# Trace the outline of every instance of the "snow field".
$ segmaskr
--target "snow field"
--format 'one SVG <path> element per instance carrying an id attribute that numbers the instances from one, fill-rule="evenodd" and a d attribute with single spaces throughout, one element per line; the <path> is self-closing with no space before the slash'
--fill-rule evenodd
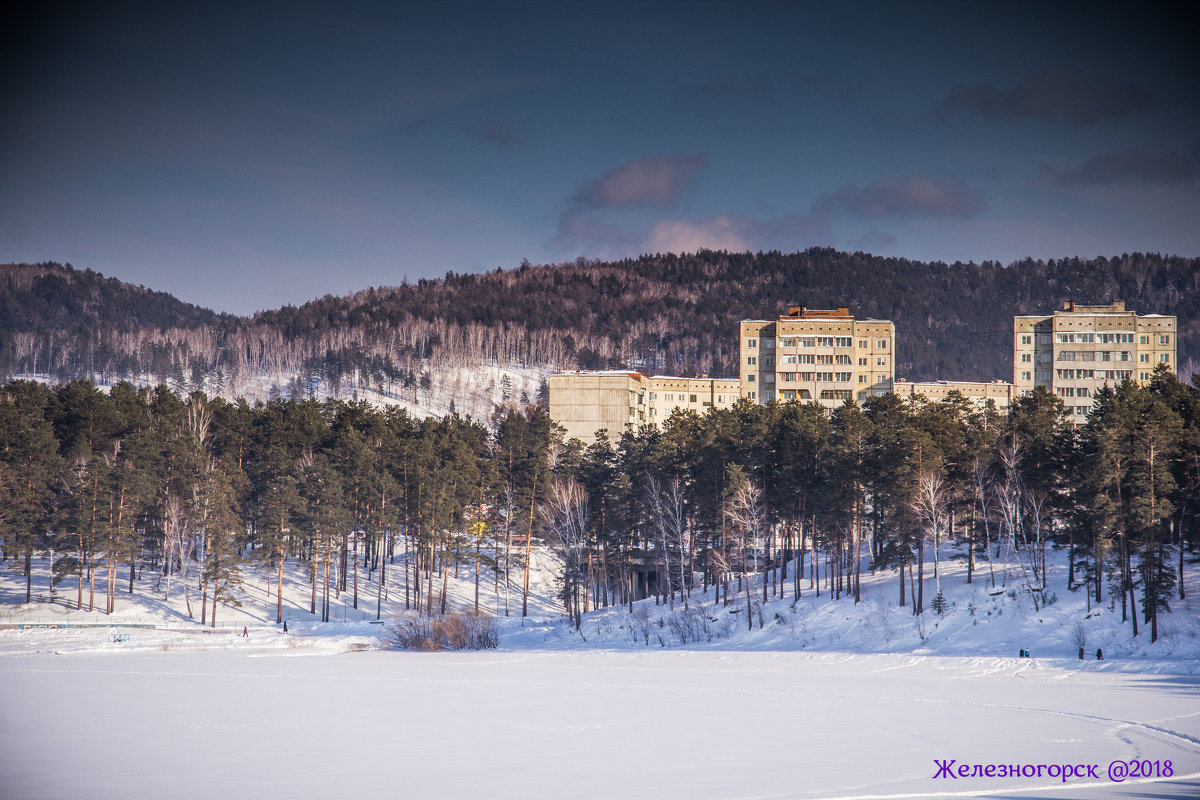
<path id="1" fill-rule="evenodd" d="M 1079 672 L 1014 660 L 827 653 L 655 651 L 646 652 L 358 653 L 306 658 L 313 651 L 41 654 L 0 659 L 0 719 L 5 735 L 0 780 L 6 797 L 372 797 L 607 798 L 651 795 L 666 798 L 891 798 L 1060 790 L 1072 797 L 1139 797 L 1151 787 L 1081 780 L 971 778 L 935 780 L 937 758 L 972 764 L 1099 764 L 1102 771 L 1114 759 L 1172 760 L 1175 781 L 1154 784 L 1151 796 L 1186 797 L 1200 782 L 1200 678 Z"/>
<path id="2" fill-rule="evenodd" d="M 1088 611 L 1086 597 L 1065 589 L 1065 563 L 1054 555 L 1049 585 L 1057 601 L 1036 611 L 1027 595 L 988 586 L 985 568 L 969 586 L 961 563 L 942 560 L 947 613 L 913 618 L 910 606 L 899 607 L 896 573 L 864 574 L 862 603 L 816 595 L 805 577 L 802 598 L 774 597 L 762 609 L 764 627 L 747 630 L 744 595 L 724 607 L 697 590 L 689 600 L 709 621 L 710 635 L 683 643 L 670 624 L 683 608 L 642 600 L 649 646 L 625 606 L 590 612 L 577 634 L 554 599 L 553 561 L 536 560 L 531 618 L 521 620 L 518 577 L 498 652 L 410 654 L 375 650 L 383 625 L 374 624 L 375 583 L 360 583 L 360 610 L 339 599 L 330 624 L 307 614 L 309 590 L 302 567 L 293 564 L 284 587 L 289 634 L 277 627 L 261 573 L 248 572 L 240 609 L 219 608 L 223 627 L 212 633 L 190 621 L 180 592 L 167 603 L 152 595 L 146 575 L 133 596 L 118 592 L 117 620 L 156 628 L 110 628 L 103 613 L 69 612 L 59 603 L 15 604 L 23 585 L 9 573 L 0 584 L 0 624 L 45 621 L 96 626 L 0 631 L 0 797 L 366 797 L 613 798 L 888 798 L 950 796 L 1113 798 L 1200 796 L 1200 646 L 1196 571 L 1187 574 L 1188 601 L 1174 601 L 1154 645 L 1144 630 L 1136 640 L 1107 602 Z M 1173 762 L 1171 781 L 1122 783 L 1074 778 L 936 778 L 939 759 L 964 764 L 1094 764 L 1102 776 L 1110 761 L 1136 759 Z M 464 608 L 474 600 L 470 565 L 447 585 L 448 606 Z M 481 605 L 503 608 L 487 571 L 481 579 Z M 403 608 L 403 586 L 393 582 L 383 617 Z M 1087 637 L 1087 660 L 1079 662 L 1072 636 L 1081 625 Z M 34 593 L 47 598 L 45 576 L 39 572 Z M 70 585 L 59 588 L 59 599 L 76 594 Z M 1032 649 L 1033 659 L 1015 657 L 1021 647 Z"/>

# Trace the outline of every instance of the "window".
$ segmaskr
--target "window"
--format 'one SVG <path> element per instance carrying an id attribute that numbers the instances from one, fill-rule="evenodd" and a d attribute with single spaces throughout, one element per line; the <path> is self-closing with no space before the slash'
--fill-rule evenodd
<path id="1" fill-rule="evenodd" d="M 1076 353 L 1073 351 L 1060 351 L 1058 358 L 1058 361 L 1074 361 L 1076 357 Z"/>
<path id="2" fill-rule="evenodd" d="M 772 367 L 774 364 L 774 357 L 765 357 L 764 362 L 764 366 L 768 367 Z"/>
<path id="3" fill-rule="evenodd" d="M 847 355 L 837 355 L 835 358 L 835 363 L 839 365 L 851 365 L 853 362 L 851 356 Z"/>
<path id="4" fill-rule="evenodd" d="M 825 400 L 847 400 L 852 398 L 852 390 L 822 390 L 820 394 L 820 399 Z"/>
<path id="5" fill-rule="evenodd" d="M 815 363 L 815 356 L 812 354 L 802 354 L 797 357 L 800 364 L 808 364 L 810 365 Z"/>
<path id="6" fill-rule="evenodd" d="M 822 365 L 831 365 L 834 363 L 834 359 L 833 355 L 816 355 L 816 363 Z"/>
<path id="7" fill-rule="evenodd" d="M 1159 357 L 1159 362 L 1165 364 L 1170 362 L 1170 357 L 1169 353 L 1161 353 Z"/>
<path id="8" fill-rule="evenodd" d="M 757 348 L 757 339 L 747 339 L 747 348 Z"/>
<path id="9" fill-rule="evenodd" d="M 689 402 L 693 403 L 697 402 L 697 395 L 693 394 L 692 394 L 690 395 L 689 396 Z"/>
<path id="10" fill-rule="evenodd" d="M 797 379 L 802 382 L 812 382 L 814 379 L 815 373 L 811 372 L 801 372 L 797 374 Z"/>
<path id="11" fill-rule="evenodd" d="M 876 378 L 876 384 L 883 384 L 887 383 L 887 376 L 883 375 L 878 375 Z"/>
<path id="12" fill-rule="evenodd" d="M 816 337 L 816 346 L 821 347 L 830 347 L 834 346 L 834 337 L 822 337 L 818 336 L 820 337 Z"/>
<path id="13" fill-rule="evenodd" d="M 868 345 L 868 340 L 859 340 L 858 347 L 860 349 L 867 349 Z"/>
<path id="14" fill-rule="evenodd" d="M 780 347 L 786 348 L 789 347 L 796 347 L 796 338 L 783 338 L 780 342 Z"/>
<path id="15" fill-rule="evenodd" d="M 801 347 L 810 348 L 815 346 L 815 342 L 814 338 L 810 337 L 806 337 L 799 340 L 799 346 Z"/>
<path id="16" fill-rule="evenodd" d="M 779 372 L 781 382 L 794 382 L 795 378 L 795 373 L 791 372 Z"/>
<path id="17" fill-rule="evenodd" d="M 751 391 L 747 392 L 748 399 L 753 400 L 756 398 L 755 392 Z"/>
<path id="18" fill-rule="evenodd" d="M 650 396 L 651 401 L 653 401 L 657 399 L 657 397 L 656 393 L 651 393 Z"/>
<path id="19" fill-rule="evenodd" d="M 775 338 L 762 338 L 762 349 L 774 349 L 775 345 Z"/>
<path id="20" fill-rule="evenodd" d="M 1144 363 L 1149 363 L 1149 353 L 1143 353 L 1139 355 L 1139 362 Z"/>
<path id="21" fill-rule="evenodd" d="M 877 356 L 876 361 L 876 366 L 886 366 L 886 356 Z"/>
<path id="22" fill-rule="evenodd" d="M 866 383 L 867 381 L 867 375 L 861 373 L 858 377 L 858 381 L 861 385 L 861 383 Z"/>
<path id="23" fill-rule="evenodd" d="M 774 390 L 766 390 L 763 394 L 763 401 L 768 402 L 774 399 Z"/>
<path id="24" fill-rule="evenodd" d="M 796 399 L 796 392 L 793 390 L 783 390 L 780 394 L 782 400 L 787 401 L 791 401 Z"/>
<path id="25" fill-rule="evenodd" d="M 1094 343 L 1095 339 L 1095 334 L 1091 333 L 1079 333 L 1077 336 L 1077 341 L 1081 343 Z"/>
<path id="26" fill-rule="evenodd" d="M 868 365 L 868 360 L 865 356 L 858 359 L 858 365 L 864 367 Z"/>
<path id="27" fill-rule="evenodd" d="M 1028 345 L 1032 344 L 1032 336 L 1028 335 L 1023 335 L 1021 338 L 1021 345 Z"/>
<path id="28" fill-rule="evenodd" d="M 876 344 L 876 348 L 880 350 L 887 350 L 887 339 L 879 339 Z"/>
<path id="29" fill-rule="evenodd" d="M 793 355 L 785 355 L 783 359 L 782 363 L 790 365 L 797 363 L 797 356 Z"/>
<path id="30" fill-rule="evenodd" d="M 853 342 L 852 337 L 837 337 L 835 346 L 840 347 L 853 347 Z"/>
<path id="31" fill-rule="evenodd" d="M 754 382 L 756 376 L 752 373 L 748 375 L 748 382 Z"/>
<path id="32" fill-rule="evenodd" d="M 1024 363 L 1028 363 L 1032 361 L 1032 354 L 1027 353 L 1023 353 L 1021 356 L 1021 361 Z"/>
<path id="33" fill-rule="evenodd" d="M 748 356 L 747 359 L 747 364 L 750 365 L 756 365 L 757 361 L 755 356 Z"/>
<path id="34" fill-rule="evenodd" d="M 1149 336 L 1144 335 L 1140 336 L 1139 343 L 1143 345 L 1149 345 Z"/>
<path id="35" fill-rule="evenodd" d="M 1027 371 L 1021 372 L 1022 380 L 1032 380 L 1031 376 L 1031 372 Z"/>
<path id="36" fill-rule="evenodd" d="M 1159 335 L 1159 345 L 1169 345 L 1170 341 L 1169 335 Z"/>

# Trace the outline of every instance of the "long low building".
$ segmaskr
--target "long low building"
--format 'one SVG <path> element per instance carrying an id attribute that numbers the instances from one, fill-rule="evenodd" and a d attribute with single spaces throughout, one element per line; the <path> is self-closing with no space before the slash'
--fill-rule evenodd
<path id="1" fill-rule="evenodd" d="M 636 433 L 647 426 L 663 423 L 677 410 L 705 413 L 714 408 L 731 409 L 740 398 L 740 383 L 738 379 L 699 377 L 647 376 L 637 371 L 606 370 L 565 372 L 549 376 L 551 418 L 566 430 L 567 437 L 589 442 L 599 430 L 606 430 L 611 441 L 627 431 Z"/>
<path id="2" fill-rule="evenodd" d="M 990 400 L 998 411 L 1006 414 L 1014 398 L 1014 385 L 1008 382 L 997 380 L 989 382 L 955 381 L 942 380 L 926 382 L 913 382 L 898 378 L 894 384 L 894 392 L 903 398 L 922 397 L 931 402 L 945 402 L 952 392 L 957 392 L 979 409 L 985 408 Z"/>

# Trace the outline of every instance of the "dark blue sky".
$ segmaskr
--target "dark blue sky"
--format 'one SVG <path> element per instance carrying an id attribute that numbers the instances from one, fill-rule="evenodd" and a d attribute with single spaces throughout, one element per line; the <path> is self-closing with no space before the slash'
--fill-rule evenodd
<path id="1" fill-rule="evenodd" d="M 1200 62 L 1185 5 L 1009 3 L 491 3 L 487 4 L 299 3 L 120 3 L 46 4 L 6 28 L 0 74 L 4 113 L 0 134 L 0 261 L 65 261 L 161 290 L 215 309 L 242 313 L 403 280 L 520 264 L 705 248 L 794 250 L 817 244 L 931 261 L 1110 255 L 1137 250 L 1200 256 Z"/>

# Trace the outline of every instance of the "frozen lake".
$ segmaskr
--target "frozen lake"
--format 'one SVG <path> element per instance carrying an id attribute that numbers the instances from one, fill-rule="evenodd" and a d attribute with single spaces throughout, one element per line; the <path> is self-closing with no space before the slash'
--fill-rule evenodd
<path id="1" fill-rule="evenodd" d="M 255 797 L 722 798 L 888 798 L 933 796 L 1106 797 L 1200 797 L 1200 677 L 1099 671 L 1097 665 L 1000 658 L 779 652 L 578 652 L 544 651 L 437 654 L 378 652 L 328 654 L 302 650 L 36 654 L 0 656 L 0 795 L 6 798 Z M 1095 764 L 1102 779 L 1014 778 L 936 778 L 936 759 L 965 764 Z M 1132 759 L 1172 763 L 1173 782 L 1112 784 L 1105 773 L 1111 761 Z"/>

